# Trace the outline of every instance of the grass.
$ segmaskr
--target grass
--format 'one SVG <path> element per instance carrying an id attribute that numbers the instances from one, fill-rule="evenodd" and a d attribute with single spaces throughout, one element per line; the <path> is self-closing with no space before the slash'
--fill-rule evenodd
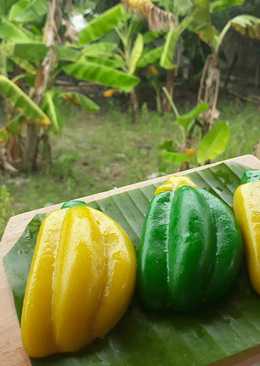
<path id="1" fill-rule="evenodd" d="M 12 213 L 16 214 L 29 210 L 102 191 L 143 180 L 158 174 L 158 145 L 165 139 L 174 138 L 174 132 L 172 126 L 173 118 L 170 114 L 162 117 L 153 112 L 146 112 L 141 116 L 139 125 L 132 125 L 129 114 L 113 110 L 104 114 L 90 115 L 74 109 L 67 109 L 64 113 L 64 129 L 62 135 L 53 137 L 53 166 L 48 173 L 39 173 L 27 176 L 22 175 L 12 178 L 5 176 L 0 177 L 0 185 L 4 185 L 10 193 L 12 201 Z M 260 120 L 260 109 L 253 105 L 245 104 L 235 100 L 221 102 L 221 118 L 231 122 L 232 136 L 228 149 L 219 159 L 228 158 L 248 153 L 253 153 L 254 147 L 260 140 L 259 132 Z"/>
<path id="2" fill-rule="evenodd" d="M 228 103 L 224 103 L 220 109 L 221 113 L 221 119 L 230 121 L 231 131 L 231 139 L 228 147 L 226 151 L 221 158 L 225 159 L 233 157 L 244 154 L 250 154 L 255 153 L 256 145 L 260 143 L 260 108 L 252 104 L 245 104 L 236 99 Z M 260 159 L 260 156 L 257 157 Z"/>

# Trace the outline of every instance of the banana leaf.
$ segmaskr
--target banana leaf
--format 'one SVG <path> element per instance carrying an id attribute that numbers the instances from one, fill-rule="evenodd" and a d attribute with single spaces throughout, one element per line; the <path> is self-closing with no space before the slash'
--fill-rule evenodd
<path id="1" fill-rule="evenodd" d="M 24 93 L 22 89 L 17 86 L 13 81 L 2 75 L 0 75 L 0 94 L 6 97 L 15 110 L 25 115 L 28 120 L 29 118 L 32 123 L 36 123 L 43 126 L 47 126 L 51 123 L 48 117 L 41 109 L 28 95 Z"/>
<path id="2" fill-rule="evenodd" d="M 229 142 L 230 138 L 230 127 L 228 122 L 224 121 L 217 121 L 211 129 L 202 139 L 199 144 L 197 151 L 197 157 L 200 164 L 205 162 L 209 160 L 213 160 L 224 152 Z"/>
<path id="3" fill-rule="evenodd" d="M 14 48 L 14 52 L 13 52 L 15 57 L 18 57 L 26 60 L 37 65 L 39 65 L 43 60 L 47 53 L 48 49 L 46 45 L 44 43 L 40 42 L 28 42 L 24 43 L 15 43 Z"/>
<path id="4" fill-rule="evenodd" d="M 160 313 L 145 312 L 140 304 L 136 295 L 127 313 L 110 334 L 103 339 L 98 341 L 88 348 L 78 353 L 67 355 L 61 355 L 32 361 L 33 366 L 136 366 L 147 365 L 178 366 L 205 365 L 241 351 L 260 343 L 260 299 L 253 291 L 249 285 L 245 270 L 243 270 L 233 292 L 221 303 L 199 313 L 187 315 L 181 315 L 174 312 Z M 94 202 L 90 205 L 110 215 L 126 229 L 136 246 L 138 247 L 142 227 L 147 210 L 156 185 L 151 184 L 143 188 L 133 190 Z M 11 289 L 14 297 L 17 313 L 20 319 L 25 286 L 37 234 L 43 216 L 37 216 L 30 223 L 22 236 L 4 259 L 4 263 Z M 245 168 L 231 163 L 222 163 L 218 165 L 189 175 L 195 183 L 210 190 L 228 204 L 232 204 L 233 192 L 239 184 Z"/>
<path id="5" fill-rule="evenodd" d="M 151 49 L 147 51 L 146 51 L 140 59 L 137 66 L 140 68 L 145 68 L 146 66 L 156 64 L 160 58 L 163 50 L 163 47 L 158 47 L 156 48 Z"/>
<path id="6" fill-rule="evenodd" d="M 71 103 L 84 109 L 88 112 L 98 112 L 100 109 L 100 107 L 91 99 L 86 96 L 76 92 L 65 92 L 60 94 L 66 101 L 71 102 Z"/>
<path id="7" fill-rule="evenodd" d="M 255 17 L 251 15 L 238 15 L 230 20 L 225 26 L 221 32 L 216 38 L 216 44 L 215 48 L 218 53 L 220 51 L 219 50 L 227 34 L 230 30 L 232 28 L 244 36 L 245 36 L 252 39 L 259 40 L 260 40 L 260 18 Z"/>
<path id="8" fill-rule="evenodd" d="M 27 43 L 32 42 L 36 40 L 34 35 L 23 27 L 13 23 L 7 19 L 3 17 L 1 18 L 0 19 L 0 38 L 6 41 L 8 41 L 16 43 Z"/>
<path id="9" fill-rule="evenodd" d="M 144 47 L 144 43 L 142 34 L 140 33 L 138 33 L 137 37 L 133 46 L 132 51 L 130 55 L 129 64 L 128 66 L 129 70 L 129 74 L 132 75 L 135 73 L 137 66 L 139 60 L 142 55 Z"/>
<path id="10" fill-rule="evenodd" d="M 118 4 L 105 12 L 99 16 L 95 18 L 90 22 L 87 25 L 79 34 L 79 44 L 84 45 L 104 36 L 111 31 L 122 22 L 126 21 L 128 17 L 127 13 L 124 8 L 122 4 Z"/>
<path id="11" fill-rule="evenodd" d="M 23 23 L 36 21 L 42 18 L 47 13 L 48 9 L 48 1 L 44 0 L 18 0 L 12 7 L 10 11 L 9 18 L 12 21 Z"/>
<path id="12" fill-rule="evenodd" d="M 65 73 L 76 78 L 76 79 L 90 81 L 94 82 L 101 85 L 108 86 L 119 89 L 126 92 L 130 91 L 138 84 L 140 80 L 136 77 L 115 69 L 93 62 L 86 61 L 84 62 L 79 62 L 65 66 L 64 69 Z"/>
<path id="13" fill-rule="evenodd" d="M 57 98 L 55 92 L 52 90 L 50 90 L 45 93 L 44 98 L 43 105 L 43 109 L 49 117 L 52 123 L 52 128 L 55 133 L 59 133 L 61 131 L 62 123 L 62 119 L 60 116 L 59 110 L 57 106 L 57 102 L 56 100 Z"/>

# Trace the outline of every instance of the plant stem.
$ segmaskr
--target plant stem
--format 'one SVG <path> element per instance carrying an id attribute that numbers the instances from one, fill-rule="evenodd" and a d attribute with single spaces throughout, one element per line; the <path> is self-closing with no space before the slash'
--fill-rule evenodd
<path id="1" fill-rule="evenodd" d="M 172 108 L 172 106 L 170 100 L 173 100 L 174 83 L 175 79 L 175 71 L 174 69 L 172 70 L 168 70 L 167 73 L 166 85 L 165 89 L 167 90 L 167 93 L 170 98 L 168 98 L 167 95 L 165 99 L 164 97 L 163 106 L 164 112 L 170 112 Z"/>
<path id="2" fill-rule="evenodd" d="M 166 97 L 173 111 L 177 118 L 180 115 L 174 102 L 166 87 L 163 87 L 162 89 L 165 94 Z"/>
<path id="3" fill-rule="evenodd" d="M 63 0 L 53 0 L 49 2 L 49 9 L 44 31 L 44 42 L 49 49 L 47 54 L 42 63 L 37 75 L 34 88 L 32 92 L 32 97 L 35 102 L 40 105 L 44 96 L 45 91 L 52 82 L 51 77 L 57 62 L 57 53 L 55 46 L 59 37 L 58 32 L 61 26 L 62 20 L 62 10 Z M 37 169 L 37 158 L 38 154 L 41 129 L 39 127 L 29 123 L 27 127 L 27 132 L 24 157 L 23 162 L 23 166 L 26 171 L 31 171 Z"/>
<path id="4" fill-rule="evenodd" d="M 135 88 L 130 94 L 130 98 L 132 110 L 132 120 L 133 124 L 137 123 L 138 119 L 138 115 L 139 105 L 137 94 L 135 90 Z"/>

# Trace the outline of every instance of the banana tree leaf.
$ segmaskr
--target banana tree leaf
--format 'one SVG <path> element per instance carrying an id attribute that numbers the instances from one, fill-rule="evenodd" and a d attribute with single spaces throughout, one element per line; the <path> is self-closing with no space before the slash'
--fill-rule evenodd
<path id="1" fill-rule="evenodd" d="M 26 42 L 27 43 L 16 43 L 14 46 L 14 50 L 13 52 L 15 56 L 25 59 L 38 65 L 42 62 L 48 51 L 48 47 L 44 43 L 40 42 L 34 42 L 30 43 Z M 75 47 L 66 45 L 60 45 L 56 47 L 60 61 L 69 61 L 74 62 L 78 61 L 81 55 L 81 51 Z"/>
<path id="2" fill-rule="evenodd" d="M 16 1 L 17 0 L 0 0 L 0 16 L 5 15 L 7 15 L 9 12 L 11 8 Z"/>
<path id="3" fill-rule="evenodd" d="M 166 160 L 164 161 L 170 162 L 179 166 L 180 165 L 184 162 L 186 162 L 190 160 L 191 159 L 188 155 L 184 153 L 180 153 L 163 150 L 162 150 L 160 155 L 161 159 Z"/>
<path id="4" fill-rule="evenodd" d="M 80 62 L 70 65 L 64 67 L 64 71 L 69 75 L 81 80 L 91 81 L 99 84 L 116 88 L 120 89 L 126 92 L 130 91 L 139 83 L 139 79 L 136 77 L 103 65 L 99 65 L 98 63 L 86 62 Z"/>
<path id="5" fill-rule="evenodd" d="M 260 299 L 251 288 L 243 270 L 236 286 L 231 294 L 221 303 L 197 314 L 181 315 L 174 312 L 162 313 L 145 312 L 140 304 L 137 295 L 127 313 L 112 332 L 102 340 L 98 341 L 87 349 L 75 354 L 57 356 L 39 360 L 32 360 L 32 366 L 128 366 L 151 365 L 174 366 L 202 366 L 234 354 L 260 343 Z M 126 229 L 138 249 L 143 222 L 151 199 L 156 186 L 152 184 L 144 188 L 133 190 L 91 203 L 91 206 L 99 209 L 114 218 Z M 22 305 L 26 282 L 35 244 L 36 237 L 42 218 L 38 216 L 33 219 L 22 236 L 5 258 L 4 263 L 9 282 L 13 293 L 18 316 L 20 318 Z M 239 184 L 245 168 L 238 165 L 228 163 L 222 164 L 189 175 L 192 180 L 200 186 L 208 189 L 218 196 L 231 206 L 233 193 Z"/>
<path id="6" fill-rule="evenodd" d="M 238 6 L 242 6 L 245 2 L 245 0 L 216 0 L 210 3 L 210 9 L 211 13 L 217 12 L 224 11 L 232 7 Z"/>
<path id="7" fill-rule="evenodd" d="M 0 94 L 6 97 L 15 110 L 21 113 L 28 119 L 32 122 L 45 126 L 47 126 L 51 123 L 48 117 L 31 98 L 26 95 L 16 84 L 4 76 L 0 76 Z"/>
<path id="8" fill-rule="evenodd" d="M 235 29 L 238 32 L 244 36 L 245 36 L 252 39 L 260 40 L 260 18 L 255 17 L 250 15 L 238 15 L 227 23 L 220 34 L 216 38 L 216 44 L 215 48 L 218 53 L 220 51 L 219 50 L 227 33 L 228 33 L 231 28 Z"/>
<path id="9" fill-rule="evenodd" d="M 60 93 L 59 97 L 60 96 L 64 98 L 64 100 L 65 100 L 75 105 L 80 107 L 89 112 L 98 112 L 100 109 L 100 107 L 92 100 L 86 96 L 76 92 L 63 92 L 65 93 Z"/>
<path id="10" fill-rule="evenodd" d="M 57 105 L 55 102 L 56 93 L 51 90 L 45 93 L 43 105 L 43 109 L 49 117 L 52 123 L 52 128 L 55 133 L 59 133 L 61 129 L 62 125 L 62 119 L 59 112 Z"/>
<path id="11" fill-rule="evenodd" d="M 228 122 L 222 121 L 218 121 L 220 122 L 215 123 L 213 127 L 209 131 L 202 139 L 199 144 L 198 148 L 197 157 L 199 163 L 204 163 L 209 160 L 212 160 L 224 152 L 227 146 L 230 139 L 230 127 Z"/>
<path id="12" fill-rule="evenodd" d="M 202 113 L 207 111 L 209 107 L 207 103 L 200 103 L 190 111 L 184 114 L 177 116 L 176 121 L 179 124 L 186 130 L 189 129 L 190 124 L 202 114 Z"/>
<path id="13" fill-rule="evenodd" d="M 86 44 L 99 38 L 105 35 L 111 31 L 123 21 L 127 19 L 128 16 L 122 4 L 120 4 L 113 7 L 96 18 L 89 23 L 79 34 L 79 40 L 80 44 Z"/>
<path id="14" fill-rule="evenodd" d="M 260 18 L 248 15 L 240 15 L 242 16 L 238 16 L 231 21 L 231 25 L 236 31 L 249 38 L 254 39 L 260 40 Z"/>
<path id="15" fill-rule="evenodd" d="M 113 55 L 113 53 L 117 48 L 118 47 L 116 43 L 108 42 L 97 42 L 99 43 L 94 43 L 85 47 L 83 50 L 82 55 L 86 56 L 87 57 L 96 57 L 109 56 Z"/>
<path id="16" fill-rule="evenodd" d="M 32 42 L 35 40 L 35 36 L 20 26 L 17 25 L 13 23 L 7 19 L 2 17 L 1 19 L 0 17 L 0 39 L 4 39 L 6 41 L 10 41 L 20 43 L 25 43 Z"/>
<path id="17" fill-rule="evenodd" d="M 171 29 L 168 33 L 161 57 L 161 59 L 160 63 L 163 68 L 168 69 L 172 69 L 175 67 L 173 63 L 173 60 L 175 56 L 175 54 L 177 43 L 180 38 L 182 34 L 189 26 L 193 20 L 194 19 L 194 15 L 190 15 L 190 16 L 185 17 L 179 25 L 175 28 Z"/>
<path id="18" fill-rule="evenodd" d="M 86 57 L 86 60 L 89 62 L 99 64 L 101 67 L 101 65 L 106 66 L 113 69 L 119 69 L 123 71 L 125 67 L 125 63 L 123 59 L 122 59 L 120 55 L 116 55 L 116 53 L 114 56 L 110 58 L 106 57 Z"/>
<path id="19" fill-rule="evenodd" d="M 212 23 L 210 15 L 210 1 L 206 0 L 194 0 L 195 4 L 195 9 L 193 13 L 193 21 L 189 26 L 189 30 L 195 33 L 201 40 L 207 44 L 214 50 L 216 49 L 217 45 L 217 38 L 219 34 L 218 30 L 216 28 Z"/>
<path id="20" fill-rule="evenodd" d="M 146 45 L 150 44 L 163 35 L 165 34 L 163 32 L 153 31 L 149 31 L 143 34 L 144 44 Z"/>
<path id="21" fill-rule="evenodd" d="M 144 45 L 143 37 L 141 33 L 139 33 L 136 39 L 130 56 L 128 68 L 129 68 L 129 74 L 133 75 L 135 73 L 138 62 L 143 53 Z"/>
<path id="22" fill-rule="evenodd" d="M 36 70 L 34 66 L 27 60 L 19 57 L 13 56 L 9 58 L 11 59 L 11 61 L 15 64 L 21 69 L 25 71 L 30 75 L 36 75 Z"/>
<path id="23" fill-rule="evenodd" d="M 163 47 L 158 47 L 144 52 L 143 56 L 140 59 L 137 65 L 137 67 L 142 68 L 144 68 L 149 65 L 154 65 L 152 64 L 158 63 L 159 60 L 163 51 Z"/>
<path id="24" fill-rule="evenodd" d="M 11 21 L 22 22 L 20 23 L 32 22 L 37 21 L 47 13 L 48 9 L 48 1 L 44 0 L 18 0 L 12 7 L 10 11 L 9 18 Z"/>
<path id="25" fill-rule="evenodd" d="M 14 46 L 14 56 L 24 59 L 28 61 L 36 64 L 39 65 L 46 55 L 48 50 L 47 46 L 40 42 L 31 43 L 25 42 L 27 43 L 16 43 Z"/>
<path id="26" fill-rule="evenodd" d="M 192 0 L 175 0 L 174 3 L 174 10 L 176 14 L 180 16 L 184 16 L 190 13 L 193 9 L 194 5 Z"/>

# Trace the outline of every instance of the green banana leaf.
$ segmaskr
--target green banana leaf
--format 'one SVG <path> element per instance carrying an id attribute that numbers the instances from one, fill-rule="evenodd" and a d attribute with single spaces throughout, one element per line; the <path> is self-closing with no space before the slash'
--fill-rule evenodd
<path id="1" fill-rule="evenodd" d="M 231 8 L 232 7 L 240 6 L 244 5 L 245 1 L 246 0 L 216 0 L 210 3 L 210 12 L 212 13 L 224 11 Z"/>
<path id="2" fill-rule="evenodd" d="M 176 122 L 186 130 L 186 131 L 190 129 L 196 119 L 198 119 L 201 114 L 207 111 L 209 107 L 207 103 L 198 103 L 193 109 L 186 113 L 181 115 L 178 115 L 176 118 Z"/>
<path id="3" fill-rule="evenodd" d="M 74 47 L 74 45 L 58 45 L 57 48 L 59 59 L 61 61 L 68 61 L 75 62 L 79 60 L 81 56 L 81 54 L 80 50 Z"/>
<path id="4" fill-rule="evenodd" d="M 136 295 L 127 313 L 111 333 L 103 339 L 98 341 L 88 348 L 76 354 L 62 355 L 32 361 L 32 366 L 134 366 L 151 365 L 174 366 L 197 366 L 205 365 L 253 346 L 260 343 L 260 298 L 251 290 L 244 269 L 236 286 L 231 294 L 221 303 L 205 311 L 191 315 L 181 315 L 174 312 L 160 313 L 145 312 L 140 304 Z M 94 202 L 90 205 L 103 211 L 115 219 L 126 229 L 134 243 L 138 248 L 143 222 L 156 185 L 151 184 L 144 188 L 133 190 Z M 12 290 L 18 315 L 20 319 L 26 281 L 42 216 L 37 216 L 32 220 L 19 240 L 4 259 L 4 263 L 9 282 Z M 245 169 L 238 165 L 227 163 L 222 163 L 214 167 L 188 175 L 197 184 L 210 190 L 231 206 L 233 193 L 238 185 Z"/>
<path id="5" fill-rule="evenodd" d="M 46 92 L 44 96 L 43 107 L 44 112 L 48 115 L 52 123 L 52 128 L 55 133 L 59 133 L 61 131 L 62 123 L 62 119 L 59 112 L 55 98 L 56 96 L 55 92 L 52 90 L 50 90 Z"/>
<path id="6" fill-rule="evenodd" d="M 75 92 L 62 92 L 58 95 L 63 98 L 64 98 L 64 100 L 69 102 L 73 104 L 82 108 L 88 112 L 98 112 L 100 109 L 100 107 L 92 100 L 88 97 L 79 93 Z"/>
<path id="7" fill-rule="evenodd" d="M 194 4 L 192 0 L 175 0 L 174 3 L 174 12 L 179 16 L 186 16 L 186 15 L 191 13 L 194 7 Z"/>
<path id="8" fill-rule="evenodd" d="M 9 18 L 12 21 L 23 23 L 30 22 L 38 21 L 47 13 L 48 9 L 48 1 L 44 0 L 18 0 L 12 7 L 10 11 Z"/>
<path id="9" fill-rule="evenodd" d="M 14 46 L 14 56 L 28 61 L 37 65 L 39 65 L 43 60 L 47 53 L 48 49 L 46 45 L 44 43 L 40 42 L 27 42 L 25 43 L 15 43 Z"/>
<path id="10" fill-rule="evenodd" d="M 144 52 L 143 57 L 142 55 L 137 65 L 137 67 L 141 68 L 145 68 L 146 66 L 156 64 L 160 58 L 163 50 L 163 47 L 156 47 L 158 48 L 149 49 L 149 50 Z"/>
<path id="11" fill-rule="evenodd" d="M 108 42 L 97 42 L 99 43 L 94 43 L 89 45 L 84 48 L 82 52 L 82 56 L 89 57 L 105 57 L 113 55 L 113 54 L 117 48 L 118 47 L 116 43 Z"/>
<path id="12" fill-rule="evenodd" d="M 0 16 L 5 15 L 7 15 L 8 14 L 10 9 L 17 0 L 1 0 L 0 3 Z"/>
<path id="13" fill-rule="evenodd" d="M 100 56 L 98 57 L 86 56 L 85 58 L 87 62 L 96 63 L 94 64 L 99 64 L 99 66 L 105 66 L 111 69 L 119 71 L 124 71 L 125 73 L 125 62 L 121 56 L 119 55 L 114 54 L 114 55 L 109 58 L 109 57 Z"/>
<path id="14" fill-rule="evenodd" d="M 119 89 L 126 92 L 130 91 L 139 83 L 139 79 L 136 77 L 109 67 L 97 63 L 85 61 L 86 62 L 77 62 L 77 63 L 65 66 L 64 69 L 65 73 L 74 77 L 81 80 L 92 81 L 96 83 L 101 85 L 108 86 Z"/>
<path id="15" fill-rule="evenodd" d="M 161 37 L 164 33 L 163 32 L 153 31 L 148 31 L 143 34 L 144 45 L 148 45 L 152 43 L 157 39 Z"/>
<path id="16" fill-rule="evenodd" d="M 0 94 L 7 98 L 11 105 L 19 112 L 25 115 L 28 120 L 29 118 L 32 123 L 36 123 L 43 126 L 47 126 L 51 123 L 48 117 L 42 110 L 29 96 L 24 93 L 22 89 L 18 87 L 15 83 L 6 77 L 0 74 Z"/>
<path id="17" fill-rule="evenodd" d="M 7 19 L 3 17 L 1 18 L 0 19 L 0 39 L 17 43 L 27 43 L 32 42 L 35 40 L 35 36 L 24 28 L 23 27 L 13 23 Z"/>
<path id="18" fill-rule="evenodd" d="M 12 57 L 11 55 L 10 60 L 15 64 L 21 69 L 25 71 L 30 75 L 36 76 L 36 70 L 34 66 L 28 61 L 25 59 L 19 57 L 13 56 Z"/>
<path id="19" fill-rule="evenodd" d="M 129 74 L 132 75 L 135 73 L 137 66 L 139 60 L 142 55 L 144 47 L 144 43 L 142 34 L 140 33 L 139 32 L 133 46 L 130 57 L 128 67 Z"/>
<path id="20" fill-rule="evenodd" d="M 181 21 L 181 22 L 176 28 L 172 28 L 168 33 L 161 56 L 160 64 L 162 68 L 167 69 L 169 70 L 174 68 L 176 66 L 172 63 L 175 57 L 176 48 L 177 44 L 182 34 L 189 26 L 194 19 L 194 14 L 191 15 L 186 17 Z"/>
<path id="21" fill-rule="evenodd" d="M 228 122 L 224 121 L 218 121 L 209 131 L 202 139 L 199 144 L 197 154 L 198 161 L 200 164 L 204 163 L 209 160 L 212 160 L 223 153 L 227 147 L 230 139 L 230 127 Z"/>
<path id="22" fill-rule="evenodd" d="M 120 4 L 113 7 L 97 17 L 89 23 L 87 25 L 84 29 L 80 31 L 79 36 L 79 40 L 80 44 L 84 45 L 90 42 L 94 41 L 112 31 L 117 26 L 122 22 L 127 20 L 128 16 L 122 4 Z"/>

